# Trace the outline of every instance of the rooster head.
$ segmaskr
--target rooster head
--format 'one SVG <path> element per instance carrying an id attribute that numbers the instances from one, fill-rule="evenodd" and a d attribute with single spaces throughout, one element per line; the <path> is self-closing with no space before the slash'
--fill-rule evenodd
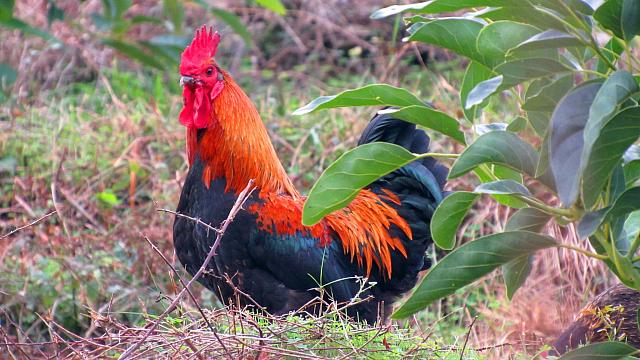
<path id="1" fill-rule="evenodd" d="M 181 76 L 180 83 L 183 87 L 183 108 L 179 117 L 180 122 L 186 127 L 200 129 L 209 126 L 212 113 L 212 102 L 220 93 L 224 86 L 224 76 L 214 59 L 220 39 L 220 35 L 212 29 L 202 26 L 196 33 L 190 45 L 183 51 L 179 68 Z"/>

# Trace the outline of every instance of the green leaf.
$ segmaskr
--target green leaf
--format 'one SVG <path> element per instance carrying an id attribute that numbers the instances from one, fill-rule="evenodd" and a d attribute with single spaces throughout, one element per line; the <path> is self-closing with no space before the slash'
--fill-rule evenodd
<path id="1" fill-rule="evenodd" d="M 280 0 L 255 0 L 257 4 L 280 15 L 284 16 L 286 13 L 286 9 Z"/>
<path id="2" fill-rule="evenodd" d="M 484 27 L 482 22 L 475 20 L 460 18 L 447 18 L 445 19 L 437 19 L 426 23 L 414 25 L 413 32 L 405 41 L 418 41 L 452 50 L 458 54 L 483 63 L 484 59 L 480 54 L 476 46 L 476 40 L 480 31 Z"/>
<path id="3" fill-rule="evenodd" d="M 640 160 L 635 160 L 624 165 L 623 170 L 624 168 L 625 184 L 628 187 L 633 186 L 640 178 Z"/>
<path id="4" fill-rule="evenodd" d="M 131 0 L 103 0 L 103 10 L 105 18 L 114 21 L 118 21 L 122 20 L 122 16 L 131 6 Z"/>
<path id="5" fill-rule="evenodd" d="M 431 222 L 431 232 L 434 243 L 439 247 L 445 250 L 452 250 L 455 246 L 455 242 L 456 232 L 466 215 L 478 195 L 470 192 L 459 191 L 451 194 L 443 199 L 434 212 Z"/>
<path id="6" fill-rule="evenodd" d="M 522 109 L 527 111 L 528 118 L 530 123 L 538 135 L 542 136 L 546 134 L 548 129 L 552 113 L 560 99 L 570 90 L 573 85 L 573 75 L 567 75 L 541 86 L 541 88 L 532 95 L 527 97 L 525 102 L 522 106 Z M 526 94 L 529 95 L 529 90 Z"/>
<path id="7" fill-rule="evenodd" d="M 613 37 L 605 44 L 603 54 L 611 63 L 615 63 L 619 56 L 624 50 L 624 46 L 620 40 L 616 37 Z M 598 58 L 596 66 L 596 71 L 602 73 L 606 73 L 609 69 L 609 67 L 602 59 Z"/>
<path id="8" fill-rule="evenodd" d="M 621 14 L 622 10 L 623 0 L 610 0 L 605 2 L 599 7 L 598 7 L 594 14 L 594 19 L 603 27 L 611 31 L 618 37 L 622 39 L 624 38 L 621 27 Z"/>
<path id="9" fill-rule="evenodd" d="M 518 230 L 534 232 L 540 232 L 549 221 L 551 216 L 535 208 L 523 208 L 514 213 L 509 219 L 505 227 L 505 231 L 513 231 Z"/>
<path id="10" fill-rule="evenodd" d="M 559 360 L 600 360 L 604 359 L 609 360 L 627 359 L 629 355 L 637 354 L 638 350 L 631 346 L 625 343 L 609 341 L 607 342 L 602 342 L 590 344 L 584 346 L 569 352 L 560 357 Z"/>
<path id="11" fill-rule="evenodd" d="M 181 53 L 191 40 L 187 37 L 168 34 L 153 36 L 149 41 L 141 41 L 139 44 L 150 50 L 148 52 L 157 55 L 162 56 L 168 60 L 173 65 L 177 65 L 179 62 Z"/>
<path id="12" fill-rule="evenodd" d="M 489 181 L 479 185 L 474 189 L 475 193 L 491 195 L 495 200 L 504 205 L 514 208 L 523 208 L 527 206 L 527 204 L 513 195 L 518 195 L 531 196 L 531 195 L 527 188 L 518 181 L 511 179 L 502 180 Z M 494 175 L 497 168 L 508 169 L 507 168 L 494 165 Z"/>
<path id="13" fill-rule="evenodd" d="M 516 292 L 524 283 L 531 272 L 533 257 L 530 255 L 525 255 L 508 262 L 502 266 L 503 276 L 507 292 L 507 299 L 511 300 Z"/>
<path id="14" fill-rule="evenodd" d="M 540 154 L 539 160 L 536 167 L 535 176 L 539 177 L 548 172 L 549 164 L 549 132 L 547 131 L 543 138 L 542 143 L 540 146 L 539 154 Z"/>
<path id="15" fill-rule="evenodd" d="M 375 142 L 359 146 L 345 153 L 326 169 L 312 188 L 304 205 L 302 219 L 303 225 L 310 226 L 316 224 L 326 215 L 347 205 L 355 198 L 360 190 L 377 179 L 419 158 L 399 145 L 381 142 Z"/>
<path id="16" fill-rule="evenodd" d="M 292 115 L 303 115 L 320 109 L 355 106 L 404 106 L 419 105 L 423 107 L 424 103 L 414 95 L 405 89 L 399 88 L 384 84 L 372 84 L 357 89 L 347 90 L 332 96 L 322 96 L 317 98 L 308 104 L 294 111 Z"/>
<path id="17" fill-rule="evenodd" d="M 527 123 L 527 119 L 521 116 L 519 116 L 512 120 L 507 127 L 507 131 L 515 132 L 519 132 L 525 130 L 526 128 Z"/>
<path id="18" fill-rule="evenodd" d="M 57 7 L 54 1 L 50 0 L 48 0 L 47 20 L 48 26 L 49 27 L 51 27 L 51 25 L 54 21 L 59 20 L 64 20 L 64 12 L 61 8 Z M 0 20 L 2 17 L 2 10 L 0 10 Z M 0 5 L 1 9 L 2 5 Z"/>
<path id="19" fill-rule="evenodd" d="M 541 33 L 539 33 L 518 44 L 512 51 L 516 52 L 519 51 L 550 49 L 573 47 L 583 47 L 585 46 L 580 39 L 566 33 L 556 30 L 548 30 Z"/>
<path id="20" fill-rule="evenodd" d="M 640 187 L 634 187 L 625 191 L 615 199 L 612 206 L 600 209 L 596 211 L 586 213 L 581 220 L 578 226 L 578 234 L 580 238 L 591 236 L 603 222 L 611 222 L 621 218 L 640 209 Z"/>
<path id="21" fill-rule="evenodd" d="M 533 26 L 511 21 L 498 21 L 488 25 L 481 29 L 477 37 L 476 46 L 486 65 L 492 68 L 505 61 L 507 52 L 519 44 L 537 34 L 539 30 Z"/>
<path id="22" fill-rule="evenodd" d="M 553 15 L 541 8 L 519 0 L 513 1 L 505 1 L 504 6 L 480 13 L 477 17 L 493 20 L 493 21 L 508 20 L 529 24 L 535 26 L 540 29 L 555 29 L 565 31 L 566 29 L 565 25 L 557 19 L 558 15 L 553 13 Z"/>
<path id="23" fill-rule="evenodd" d="M 605 184 L 609 178 L 615 166 L 619 163 L 628 147 L 640 138 L 640 107 L 629 108 L 618 113 L 605 124 L 592 146 L 590 155 L 586 163 L 586 167 L 583 173 L 582 193 L 585 206 L 589 208 L 595 204 L 600 195 Z M 585 149 L 587 146 L 587 134 L 585 129 Z"/>
<path id="24" fill-rule="evenodd" d="M 492 165 L 493 170 L 493 174 L 499 179 L 506 180 L 512 180 L 517 182 L 521 184 L 523 183 L 523 177 L 521 173 L 508 167 L 496 164 Z"/>
<path id="25" fill-rule="evenodd" d="M 460 143 L 465 145 L 464 133 L 460 130 L 460 126 L 457 120 L 444 113 L 425 106 L 415 105 L 404 107 L 398 109 L 394 108 L 383 109 L 378 112 L 380 114 L 387 114 L 396 119 L 402 120 L 434 130 L 450 137 Z"/>
<path id="26" fill-rule="evenodd" d="M 523 195 L 529 197 L 532 195 L 527 188 L 519 182 L 513 180 L 507 179 L 509 180 L 499 180 L 491 182 L 481 184 L 476 187 L 474 191 L 476 193 L 482 194 L 501 195 L 517 195 L 515 194 Z"/>
<path id="27" fill-rule="evenodd" d="M 13 12 L 15 5 L 15 0 L 0 0 L 0 22 L 7 21 L 8 21 L 13 18 Z"/>
<path id="28" fill-rule="evenodd" d="M 551 168 L 560 199 L 564 206 L 570 207 L 576 200 L 579 192 L 580 176 L 580 160 L 583 144 L 583 130 L 589 116 L 589 109 L 602 83 L 598 82 L 590 82 L 579 85 L 571 90 L 561 99 L 553 113 L 551 121 L 549 148 L 549 159 Z"/>
<path id="29" fill-rule="evenodd" d="M 131 18 L 131 23 L 134 24 L 140 24 L 147 23 L 151 24 L 162 25 L 163 24 L 163 20 L 154 17 L 141 15 L 136 15 Z"/>
<path id="30" fill-rule="evenodd" d="M 25 34 L 37 36 L 43 39 L 48 41 L 52 41 L 59 44 L 62 44 L 59 39 L 58 39 L 47 32 L 31 26 L 21 20 L 14 18 L 5 21 L 0 19 L 0 25 L 13 29 L 19 30 Z"/>
<path id="31" fill-rule="evenodd" d="M 635 0 L 608 0 L 603 3 L 595 12 L 593 16 L 595 20 L 599 22 L 602 27 L 611 31 L 619 38 L 629 41 L 633 36 L 637 35 L 640 28 L 640 4 Z"/>
<path id="32" fill-rule="evenodd" d="M 122 41 L 114 39 L 105 39 L 101 41 L 104 43 L 104 44 L 113 48 L 124 55 L 134 60 L 136 60 L 142 63 L 156 68 L 162 70 L 164 69 L 164 64 L 154 57 L 152 55 L 148 54 L 135 44 Z"/>
<path id="33" fill-rule="evenodd" d="M 623 0 L 623 3 L 621 19 L 621 26 L 623 35 L 625 40 L 630 41 L 637 35 L 640 34 L 640 2 L 637 0 Z"/>
<path id="34" fill-rule="evenodd" d="M 252 36 L 243 22 L 239 17 L 232 13 L 222 9 L 218 8 L 212 7 L 211 12 L 217 17 L 223 21 L 232 28 L 234 32 L 235 32 L 242 37 L 246 44 L 253 44 Z"/>
<path id="35" fill-rule="evenodd" d="M 404 318 L 423 309 L 434 301 L 454 293 L 458 289 L 478 279 L 492 271 L 496 268 L 522 256 L 528 255 L 538 250 L 554 246 L 556 242 L 549 237 L 526 231 L 511 231 L 485 236 L 465 244 L 450 253 L 432 268 L 423 279 L 407 301 L 391 316 L 396 319 Z"/>
<path id="36" fill-rule="evenodd" d="M 466 105 L 469 93 L 473 89 L 480 83 L 491 78 L 493 76 L 493 72 L 485 66 L 475 61 L 471 61 L 466 69 L 460 89 L 460 101 L 465 117 L 469 122 L 473 123 L 476 118 L 480 116 L 481 110 L 488 102 L 487 100 L 484 101 L 467 109 Z"/>
<path id="37" fill-rule="evenodd" d="M 541 90 L 535 95 L 527 98 L 526 102 L 522 105 L 522 109 L 526 111 L 542 111 L 551 113 L 555 108 L 559 100 L 570 90 L 573 85 L 573 75 L 568 75 L 560 78 L 541 88 Z"/>
<path id="38" fill-rule="evenodd" d="M 471 109 L 475 105 L 480 104 L 487 98 L 496 92 L 501 85 L 503 81 L 503 75 L 499 75 L 497 76 L 481 82 L 476 85 L 469 93 L 466 98 L 465 109 Z"/>
<path id="39" fill-rule="evenodd" d="M 121 200 L 110 190 L 105 190 L 107 191 L 100 192 L 96 194 L 96 198 L 101 205 L 110 208 L 117 206 L 121 204 Z"/>
<path id="40" fill-rule="evenodd" d="M 17 71 L 12 68 L 9 64 L 4 63 L 0 63 L 0 92 L 8 92 L 11 87 L 17 78 Z"/>
<path id="41" fill-rule="evenodd" d="M 616 239 L 616 248 L 621 249 L 627 249 L 624 253 L 625 255 L 633 241 L 639 236 L 640 232 L 640 211 L 635 211 L 631 213 L 623 223 L 622 230 L 618 235 Z"/>
<path id="42" fill-rule="evenodd" d="M 502 0 L 433 0 L 423 2 L 405 5 L 393 5 L 374 11 L 371 15 L 371 19 L 379 19 L 405 12 L 421 13 L 432 14 L 444 12 L 452 12 L 466 8 L 471 8 L 495 6 L 502 6 Z"/>
<path id="43" fill-rule="evenodd" d="M 630 213 L 640 209 L 640 187 L 633 187 L 623 192 L 615 201 L 606 215 L 605 221 L 610 221 L 613 219 L 625 216 Z"/>
<path id="44" fill-rule="evenodd" d="M 174 32 L 179 33 L 182 31 L 182 26 L 184 18 L 184 8 L 181 1 L 175 0 L 163 0 L 163 11 L 165 16 L 169 17 L 173 26 Z"/>
<path id="45" fill-rule="evenodd" d="M 630 95 L 638 91 L 639 87 L 632 75 L 626 71 L 620 70 L 613 73 L 602 85 L 598 91 L 590 107 L 587 122 L 585 126 L 583 135 L 584 143 L 581 154 L 579 175 L 592 176 L 584 172 L 590 163 L 593 171 L 593 164 L 590 158 L 593 152 L 593 148 L 600 135 L 602 130 L 619 107 L 623 103 L 628 99 Z M 589 186 L 589 190 L 602 185 L 596 178 L 595 183 L 591 182 L 583 184 L 583 195 L 588 195 L 585 199 L 585 205 L 589 207 L 593 206 L 600 192 L 598 188 L 598 194 L 585 194 L 587 188 L 584 186 Z M 603 154 L 594 154 L 601 159 Z M 629 144 L 622 150 L 625 151 Z"/>
<path id="46" fill-rule="evenodd" d="M 526 81 L 534 79 L 553 75 L 559 73 L 569 72 L 573 71 L 572 69 L 555 60 L 547 58 L 527 58 L 523 59 L 518 59 L 499 64 L 494 70 L 505 77 L 502 84 L 503 88 L 508 88 Z"/>
<path id="47" fill-rule="evenodd" d="M 601 224 L 610 208 L 608 207 L 592 212 L 587 212 L 582 218 L 578 224 L 577 229 L 578 236 L 580 239 L 589 237 L 595 233 L 597 229 Z"/>
<path id="48" fill-rule="evenodd" d="M 466 148 L 454 164 L 449 173 L 449 178 L 452 179 L 463 175 L 481 164 L 488 163 L 499 164 L 507 166 L 522 173 L 534 176 L 539 156 L 535 149 L 529 144 L 510 132 L 498 132 L 494 131 L 485 134 L 477 138 L 476 141 Z M 552 184 L 549 180 L 543 177 L 540 180 L 550 187 Z"/>

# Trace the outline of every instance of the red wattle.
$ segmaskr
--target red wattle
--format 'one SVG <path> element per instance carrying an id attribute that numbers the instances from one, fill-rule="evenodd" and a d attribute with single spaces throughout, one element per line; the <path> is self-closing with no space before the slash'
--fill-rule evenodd
<path id="1" fill-rule="evenodd" d="M 208 126 L 211 106 L 211 101 L 208 96 L 206 96 L 204 87 L 198 87 L 195 92 L 194 111 L 194 126 L 199 129 L 204 128 Z"/>
<path id="2" fill-rule="evenodd" d="M 205 89 L 202 87 L 197 87 L 195 90 L 185 87 L 183 91 L 184 104 L 179 117 L 179 122 L 188 128 L 198 128 L 196 129 L 206 128 L 209 124 L 209 119 L 211 115 L 211 100 L 205 93 Z"/>

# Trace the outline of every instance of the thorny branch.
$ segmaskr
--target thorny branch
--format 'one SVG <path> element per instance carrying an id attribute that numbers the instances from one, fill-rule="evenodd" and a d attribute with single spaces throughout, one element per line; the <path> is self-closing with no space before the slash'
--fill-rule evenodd
<path id="1" fill-rule="evenodd" d="M 129 358 L 146 340 L 150 334 L 154 332 L 161 322 L 177 305 L 183 296 L 194 282 L 204 273 L 207 268 L 209 263 L 215 254 L 216 250 L 220 243 L 220 241 L 229 225 L 234 219 L 237 214 L 242 208 L 242 206 L 254 190 L 254 180 L 250 180 L 248 184 L 240 194 L 229 213 L 228 217 L 222 223 L 219 230 L 217 230 L 217 236 L 215 241 L 201 267 L 192 278 L 175 298 L 166 310 L 160 315 L 142 338 L 132 346 L 127 349 L 119 358 L 122 360 Z M 221 345 L 224 349 L 226 354 L 230 354 L 221 341 Z"/>
<path id="2" fill-rule="evenodd" d="M 21 227 L 19 227 L 11 231 L 4 235 L 0 236 L 0 240 L 8 237 L 22 230 L 35 225 L 40 222 L 53 215 L 58 211 L 54 210 L 27 224 Z"/>
<path id="3" fill-rule="evenodd" d="M 143 238 L 147 241 L 155 252 L 162 258 L 165 263 L 172 271 L 178 278 L 179 281 L 190 297 L 194 303 L 196 307 L 202 316 L 203 319 L 213 334 L 217 334 L 215 330 L 207 318 L 197 300 L 180 275 L 175 268 L 171 263 L 164 255 L 150 240 L 147 236 L 143 234 Z"/>

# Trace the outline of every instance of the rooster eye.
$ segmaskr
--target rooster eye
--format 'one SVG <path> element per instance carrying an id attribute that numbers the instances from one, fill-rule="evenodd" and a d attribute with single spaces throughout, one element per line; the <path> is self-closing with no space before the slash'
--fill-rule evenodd
<path id="1" fill-rule="evenodd" d="M 211 67 L 209 67 L 206 72 L 207 77 L 208 76 L 211 76 L 213 73 L 213 68 Z"/>

